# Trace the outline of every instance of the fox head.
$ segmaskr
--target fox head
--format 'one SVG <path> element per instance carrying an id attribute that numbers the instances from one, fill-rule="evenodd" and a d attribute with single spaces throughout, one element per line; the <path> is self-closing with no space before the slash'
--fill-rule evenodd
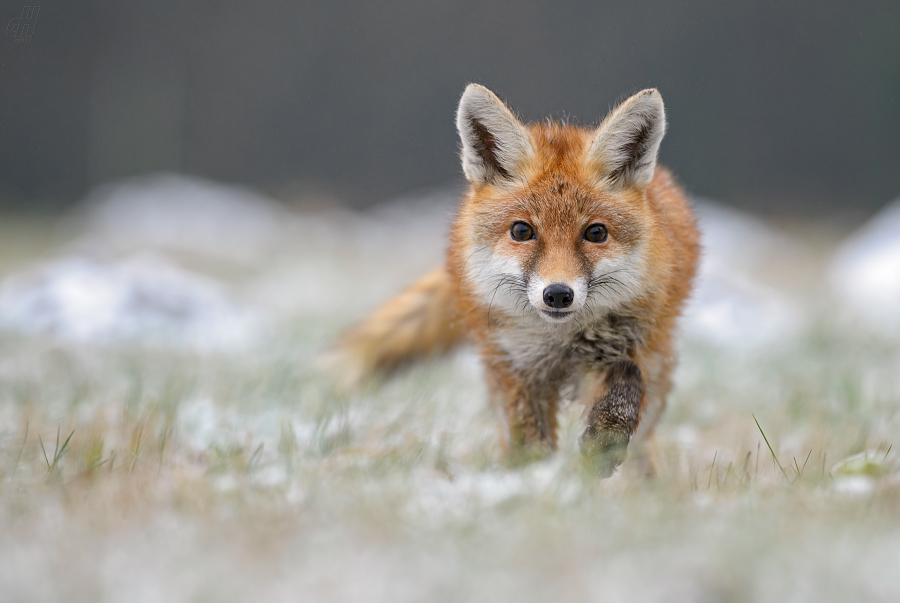
<path id="1" fill-rule="evenodd" d="M 646 192 L 653 179 L 658 149 L 667 125 L 662 98 L 656 89 L 643 90 L 617 106 L 595 130 L 549 122 L 524 126 L 506 104 L 486 88 L 471 83 L 462 95 L 456 122 L 462 144 L 461 155 L 463 170 L 471 186 L 460 210 L 454 235 L 466 252 L 462 274 L 485 306 L 512 314 L 538 316 L 550 323 L 563 323 L 585 314 L 613 309 L 641 297 L 650 285 L 647 275 L 652 268 L 647 251 L 654 222 Z"/>

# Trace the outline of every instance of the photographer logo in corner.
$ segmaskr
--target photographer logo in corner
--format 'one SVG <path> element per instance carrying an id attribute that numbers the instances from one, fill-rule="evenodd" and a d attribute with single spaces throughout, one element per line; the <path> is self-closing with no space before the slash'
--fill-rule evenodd
<path id="1" fill-rule="evenodd" d="M 25 6 L 20 17 L 12 19 L 8 24 L 6 30 L 7 35 L 11 36 L 16 43 L 30 43 L 41 7 L 39 6 Z"/>

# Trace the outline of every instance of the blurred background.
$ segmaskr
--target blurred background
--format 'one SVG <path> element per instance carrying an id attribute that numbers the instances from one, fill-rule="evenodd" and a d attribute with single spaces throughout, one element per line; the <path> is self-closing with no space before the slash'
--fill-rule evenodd
<path id="1" fill-rule="evenodd" d="M 900 4 L 894 1 L 721 3 L 710 0 L 627 2 L 547 1 L 426 3 L 404 0 L 373 3 L 311 0 L 265 2 L 50 0 L 42 2 L 27 41 L 16 26 L 23 17 L 24 2 L 2 0 L 0 14 L 6 30 L 0 51 L 0 201 L 8 210 L 45 212 L 64 209 L 81 198 L 90 187 L 113 178 L 158 171 L 174 171 L 252 186 L 288 203 L 366 207 L 427 187 L 461 184 L 453 110 L 466 83 L 479 82 L 495 90 L 529 121 L 548 116 L 595 124 L 618 99 L 649 85 L 662 90 L 671 122 L 661 156 L 693 193 L 760 212 L 808 216 L 830 212 L 869 214 L 897 195 L 900 160 L 900 54 Z"/>
<path id="2" fill-rule="evenodd" d="M 900 601 L 900 412 L 900 1 L 481 2 L 153 0 L 0 0 L 0 517 L 0 600 L 5 601 L 592 601 Z M 530 121 L 549 117 L 595 125 L 619 99 L 650 85 L 663 91 L 670 127 L 660 153 L 692 195 L 705 247 L 699 274 L 682 319 L 675 386 L 650 452 L 661 480 L 644 480 L 627 464 L 609 481 L 584 471 L 578 446 L 584 410 L 576 403 L 560 412 L 560 452 L 521 468 L 503 460 L 478 358 L 469 350 L 413 368 L 376 388 L 337 393 L 317 364 L 338 333 L 442 261 L 463 180 L 453 119 L 458 99 L 468 82 L 485 83 Z"/>

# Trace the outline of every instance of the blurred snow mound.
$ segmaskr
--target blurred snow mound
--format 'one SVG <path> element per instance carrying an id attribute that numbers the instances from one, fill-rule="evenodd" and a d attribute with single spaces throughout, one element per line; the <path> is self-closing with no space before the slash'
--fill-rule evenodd
<path id="1" fill-rule="evenodd" d="M 95 235 L 99 235 L 107 242 L 120 249 L 156 248 L 191 252 L 243 262 L 250 261 L 268 253 L 286 233 L 295 220 L 294 216 L 277 202 L 244 188 L 177 174 L 162 173 L 131 178 L 102 185 L 89 193 L 86 201 L 89 226 Z"/>
<path id="2" fill-rule="evenodd" d="M 805 253 L 803 247 L 795 240 L 764 220 L 708 200 L 695 200 L 693 204 L 700 231 L 703 250 L 702 270 L 716 270 L 720 268 L 758 277 Z"/>
<path id="3" fill-rule="evenodd" d="M 685 311 L 684 327 L 687 336 L 731 349 L 752 349 L 782 341 L 796 335 L 802 327 L 802 316 L 797 304 L 785 293 L 765 283 L 764 274 L 803 252 L 800 245 L 762 220 L 741 212 L 702 200 L 694 203 L 701 235 L 702 253 L 694 291 Z"/>
<path id="4" fill-rule="evenodd" d="M 322 315 L 321 297 L 309 292 L 327 290 L 331 293 L 329 305 L 332 316 L 357 316 L 389 298 L 445 261 L 447 239 L 461 192 L 455 188 L 443 187 L 419 192 L 363 211 L 335 208 L 328 212 L 301 215 L 298 220 L 302 236 L 291 237 L 289 255 L 282 256 L 282 261 L 270 262 L 248 290 L 248 295 L 261 306 L 281 315 Z"/>
<path id="5" fill-rule="evenodd" d="M 872 328 L 878 330 L 900 330 L 900 198 L 886 207 L 855 233 L 838 249 L 829 269 L 830 284 L 836 295 L 862 320 Z"/>
<path id="6" fill-rule="evenodd" d="M 785 340 L 796 335 L 801 325 L 800 314 L 796 306 L 780 292 L 742 274 L 701 268 L 693 295 L 685 312 L 685 330 L 688 336 L 724 347 L 738 349 L 752 349 Z"/>
<path id="7" fill-rule="evenodd" d="M 410 234 L 421 234 L 432 240 L 434 231 L 442 228 L 447 230 L 451 228 L 464 191 L 454 186 L 432 188 L 396 198 L 392 201 L 373 208 L 371 215 L 383 223 L 397 227 L 411 226 L 417 229 Z"/>
<path id="8" fill-rule="evenodd" d="M 218 284 L 208 278 L 185 271 L 156 256 L 145 254 L 111 264 L 105 264 L 79 257 L 67 257 L 10 276 L 0 284 L 0 327 L 27 333 L 48 333 L 62 340 L 77 343 L 104 343 L 129 339 L 141 339 L 149 342 L 205 349 L 231 349 L 244 347 L 252 342 L 259 328 L 259 321 L 253 314 L 232 302 Z"/>

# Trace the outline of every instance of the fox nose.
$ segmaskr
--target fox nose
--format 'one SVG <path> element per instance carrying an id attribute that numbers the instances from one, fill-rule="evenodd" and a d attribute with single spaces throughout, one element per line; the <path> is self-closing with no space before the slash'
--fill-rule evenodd
<path id="1" fill-rule="evenodd" d="M 560 284 L 552 284 L 544 289 L 543 294 L 543 300 L 545 304 L 552 308 L 566 308 L 570 306 L 574 299 L 574 292 L 570 287 Z"/>

